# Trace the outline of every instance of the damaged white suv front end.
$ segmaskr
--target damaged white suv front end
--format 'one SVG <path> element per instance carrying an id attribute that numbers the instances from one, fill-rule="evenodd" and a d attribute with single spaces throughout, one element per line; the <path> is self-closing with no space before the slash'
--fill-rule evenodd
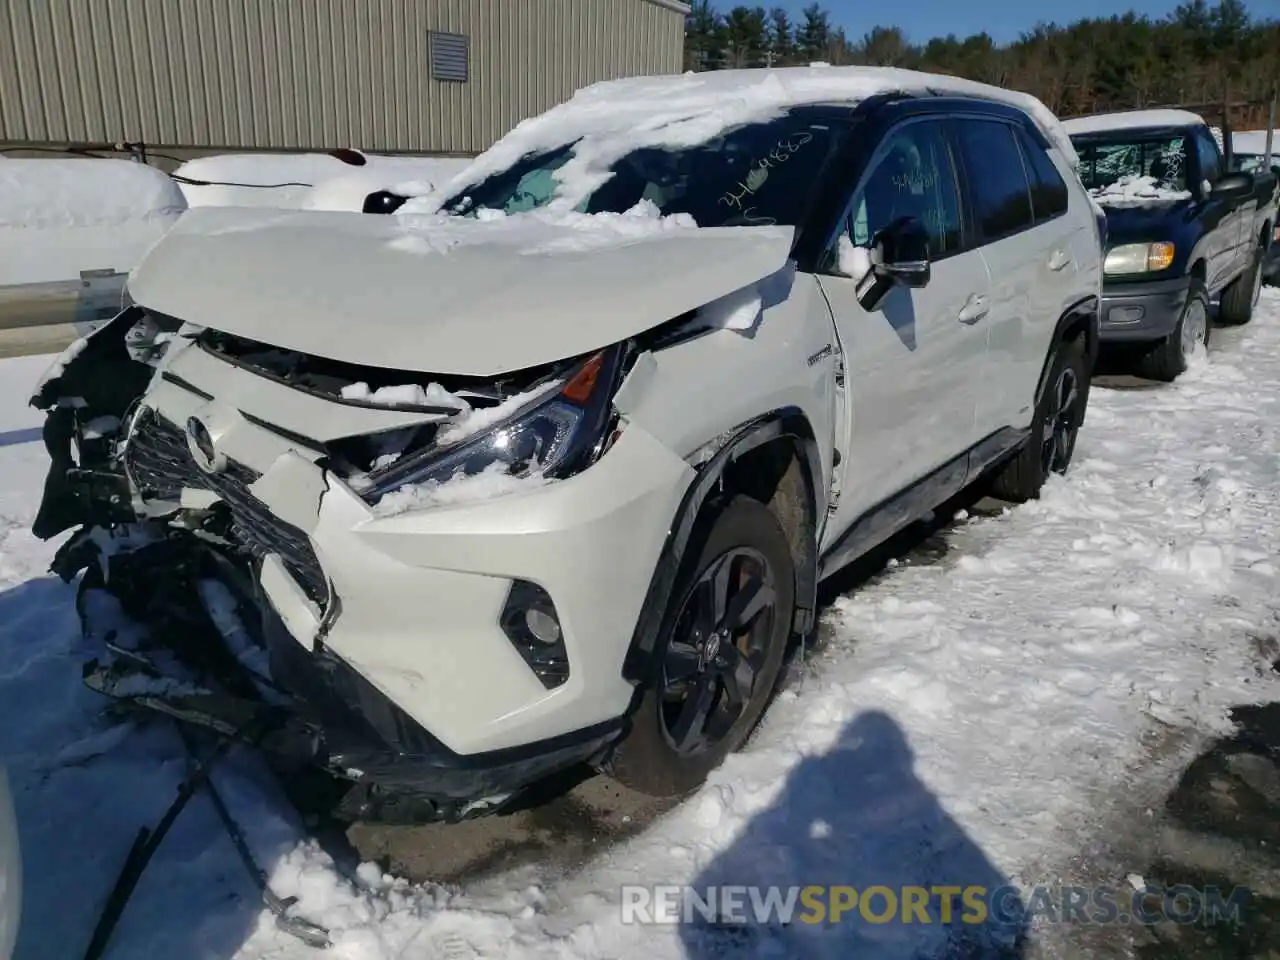
<path id="1" fill-rule="evenodd" d="M 546 254 L 530 253 L 526 233 L 496 224 L 431 222 L 432 233 L 407 232 L 389 218 L 212 210 L 191 213 L 132 276 L 133 306 L 70 352 L 41 384 L 33 403 L 52 411 L 45 432 L 54 464 L 36 532 L 47 537 L 79 522 L 85 529 L 61 551 L 60 573 L 110 567 L 98 588 L 139 579 L 163 597 L 202 593 L 174 551 L 211 577 L 238 588 L 238 615 L 269 653 L 269 681 L 297 699 L 285 745 L 362 787 L 353 803 L 367 814 L 374 794 L 411 794 L 451 818 L 499 802 L 548 773 L 598 760 L 620 733 L 636 687 L 621 672 L 673 518 L 695 471 L 686 459 L 625 415 L 625 380 L 639 397 L 655 378 L 647 343 L 671 331 L 643 329 L 654 310 L 674 318 L 783 264 L 792 231 L 685 230 L 684 237 L 600 244 L 577 258 L 556 251 L 556 241 L 582 237 L 575 229 L 537 229 Z M 332 299 L 290 306 L 316 261 L 334 263 L 343 244 L 362 249 L 389 289 L 413 291 L 462 280 L 466 306 L 447 313 L 411 297 L 363 298 L 376 318 L 339 321 Z M 404 248 L 406 238 L 446 236 L 484 231 L 487 241 L 444 258 Z M 604 308 L 634 271 L 670 278 L 661 293 Z M 90 683 L 105 693 L 137 689 L 130 664 L 96 665 Z M 250 274 L 272 247 L 271 274 L 234 291 L 217 289 L 221 276 Z M 602 312 L 583 319 L 582 301 L 595 294 Z M 181 717 L 215 702 L 166 706 Z M 581 257 L 587 256 L 594 279 L 583 281 Z M 555 304 L 560 321 L 535 316 Z M 679 329 L 706 327 L 686 316 Z M 432 314 L 451 327 L 433 331 Z"/>
<path id="2" fill-rule="evenodd" d="M 946 151 L 880 147 L 917 106 L 940 113 L 985 102 L 1039 151 L 1070 149 L 1039 102 L 980 84 L 893 69 L 741 71 L 606 83 L 515 129 L 437 196 L 411 199 L 393 216 L 205 208 L 188 212 L 129 278 L 134 305 L 66 354 L 36 391 L 52 465 L 35 534 L 46 538 L 79 526 L 54 561 L 60 575 L 109 594 L 146 630 L 113 633 L 85 678 L 97 690 L 250 740 L 348 784 L 343 810 L 364 817 L 407 802 L 413 815 L 454 819 L 493 809 L 552 774 L 594 767 L 652 795 L 687 793 L 750 734 L 774 691 L 788 653 L 816 627 L 817 581 L 1013 456 L 1042 458 L 1027 438 L 1051 423 L 1075 430 L 1079 411 L 1048 410 L 1040 382 L 1059 367 L 1083 368 L 1093 280 L 1063 287 L 1030 332 L 988 377 L 985 328 L 965 334 L 950 315 L 961 285 L 987 275 L 977 249 L 930 272 L 930 189 L 948 180 L 926 164 Z M 1060 221 L 1063 242 L 1097 258 L 1092 213 L 1083 207 Z M 913 339 L 911 296 L 931 282 L 918 323 L 945 323 L 946 340 Z M 195 680 L 179 691 L 148 688 L 174 656 Z M 882 161 L 888 193 L 857 200 Z M 854 248 L 868 210 L 885 221 Z M 934 344 L 964 342 L 956 361 Z M 998 429 L 979 436 L 980 408 Z"/>

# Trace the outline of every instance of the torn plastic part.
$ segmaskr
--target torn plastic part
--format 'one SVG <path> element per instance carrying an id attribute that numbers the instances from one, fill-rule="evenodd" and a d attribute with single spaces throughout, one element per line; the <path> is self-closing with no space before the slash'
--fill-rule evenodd
<path id="1" fill-rule="evenodd" d="M 687 458 L 687 462 L 695 468 L 703 466 L 715 457 L 735 435 L 735 431 L 725 431 L 702 445 Z"/>
<path id="2" fill-rule="evenodd" d="M 685 332 L 691 333 L 703 330 L 731 330 L 749 338 L 754 336 L 755 331 L 769 309 L 786 301 L 794 284 L 797 264 L 789 259 L 780 269 L 756 282 L 717 299 L 695 311 L 686 325 Z"/>

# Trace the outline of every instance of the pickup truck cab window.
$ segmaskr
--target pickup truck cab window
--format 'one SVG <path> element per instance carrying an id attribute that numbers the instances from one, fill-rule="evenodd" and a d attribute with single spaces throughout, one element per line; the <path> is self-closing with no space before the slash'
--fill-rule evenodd
<path id="1" fill-rule="evenodd" d="M 1211 184 L 1219 179 L 1224 173 L 1223 157 L 1215 141 L 1206 131 L 1198 131 L 1194 137 L 1200 171 L 1201 178 Z"/>

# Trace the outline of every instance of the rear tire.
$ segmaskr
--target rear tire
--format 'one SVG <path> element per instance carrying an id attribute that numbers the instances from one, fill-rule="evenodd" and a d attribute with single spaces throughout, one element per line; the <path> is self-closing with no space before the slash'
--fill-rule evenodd
<path id="1" fill-rule="evenodd" d="M 656 641 L 641 701 L 631 720 L 631 728 L 618 748 L 606 772 L 628 787 L 654 797 L 674 797 L 695 791 L 727 755 L 741 746 L 757 724 L 775 687 L 788 645 L 795 611 L 795 570 L 788 539 L 776 516 L 760 502 L 740 495 L 728 503 L 711 523 L 701 549 L 681 567 Z M 733 627 L 735 605 L 746 608 L 736 631 Z M 728 611 L 716 618 L 715 610 Z"/>
<path id="2" fill-rule="evenodd" d="M 1248 323 L 1251 319 L 1262 290 L 1262 269 L 1265 250 L 1259 247 L 1255 252 L 1246 271 L 1232 282 L 1224 291 L 1220 299 L 1219 322 L 1226 325 L 1240 325 Z"/>
<path id="3" fill-rule="evenodd" d="M 1202 281 L 1193 278 L 1183 311 L 1173 332 L 1155 345 L 1140 359 L 1137 371 L 1140 376 L 1163 382 L 1172 382 L 1187 369 L 1189 359 L 1194 351 L 1202 347 L 1207 349 L 1212 329 L 1207 291 Z"/>
<path id="4" fill-rule="evenodd" d="M 1089 375 L 1083 337 L 1059 344 L 1054 354 L 1044 392 L 1037 404 L 1030 436 L 1018 454 L 1004 466 L 992 481 L 991 496 L 1019 504 L 1039 497 L 1042 486 L 1052 473 L 1066 473 L 1071 461 L 1079 429 L 1084 417 Z"/>

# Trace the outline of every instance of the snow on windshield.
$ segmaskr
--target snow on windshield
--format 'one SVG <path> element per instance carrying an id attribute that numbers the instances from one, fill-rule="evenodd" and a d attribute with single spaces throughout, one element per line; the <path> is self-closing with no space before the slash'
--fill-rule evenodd
<path id="1" fill-rule="evenodd" d="M 401 209 L 401 214 L 433 213 L 465 189 L 512 170 L 531 158 L 566 150 L 569 154 L 548 173 L 555 183 L 554 195 L 544 203 L 550 211 L 576 211 L 610 180 L 615 163 L 642 150 L 687 150 L 705 145 L 736 129 L 777 120 L 795 108 L 830 103 L 852 104 L 885 92 L 923 93 L 942 91 L 1010 103 L 1030 113 L 1071 164 L 1076 160 L 1070 141 L 1056 117 L 1035 97 L 972 81 L 891 68 L 793 68 L 778 70 L 725 71 L 669 77 L 644 77 L 599 83 L 581 90 L 566 103 L 520 123 L 455 180 L 429 195 L 409 200 Z"/>
<path id="2" fill-rule="evenodd" d="M 831 107 L 799 107 L 778 118 L 733 129 L 696 146 L 680 148 L 646 147 L 631 151 L 603 173 L 601 185 L 576 205 L 572 212 L 583 214 L 621 214 L 643 205 L 663 216 L 688 216 L 699 226 L 775 225 L 796 226 L 805 212 L 807 199 L 848 127 L 845 110 Z M 561 172 L 574 162 L 576 144 L 531 156 L 474 186 L 444 208 L 451 214 L 487 217 L 496 212 L 510 216 L 545 207 L 551 214 L 563 209 Z"/>
<path id="3" fill-rule="evenodd" d="M 1114 208 L 1148 206 L 1172 203 L 1190 198 L 1191 192 L 1173 188 L 1151 176 L 1127 175 L 1103 187 L 1089 190 L 1091 194 L 1100 206 Z"/>

